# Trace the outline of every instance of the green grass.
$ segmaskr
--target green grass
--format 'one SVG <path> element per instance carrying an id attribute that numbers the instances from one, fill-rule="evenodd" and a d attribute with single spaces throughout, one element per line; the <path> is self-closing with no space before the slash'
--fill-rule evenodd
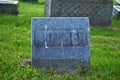
<path id="1" fill-rule="evenodd" d="M 113 19 L 112 22 L 112 28 L 108 28 L 92 27 L 91 30 L 91 38 L 90 36 L 91 42 L 91 69 L 85 72 L 80 70 L 76 73 L 72 74 L 73 73 L 67 73 L 63 75 L 58 74 L 54 72 L 55 73 L 54 75 L 50 72 L 52 71 L 40 70 L 32 69 L 28 64 L 25 68 L 21 68 L 21 66 L 23 59 L 30 58 L 31 58 L 31 18 L 34 17 L 43 17 L 44 15 L 44 2 L 43 0 L 39 0 L 42 2 L 36 3 L 32 3 L 20 2 L 20 6 L 19 11 L 20 11 L 19 16 L 5 15 L 0 15 L 0 80 L 120 80 L 120 20 Z"/>

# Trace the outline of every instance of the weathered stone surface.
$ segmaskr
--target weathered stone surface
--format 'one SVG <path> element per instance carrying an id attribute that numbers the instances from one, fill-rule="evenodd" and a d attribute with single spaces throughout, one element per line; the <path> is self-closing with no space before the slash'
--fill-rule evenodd
<path id="1" fill-rule="evenodd" d="M 116 6 L 120 6 L 120 0 L 116 0 Z"/>
<path id="2" fill-rule="evenodd" d="M 6 0 L 2 1 L 4 0 L 0 1 L 0 13 L 5 14 L 5 13 L 10 14 L 17 15 L 19 11 L 18 8 L 18 6 L 19 2 L 17 1 L 6 1 L 8 0 L 4 1 Z"/>
<path id="3" fill-rule="evenodd" d="M 32 21 L 32 66 L 35 67 L 41 67 L 47 69 L 48 69 L 51 67 L 55 68 L 59 70 L 75 70 L 76 68 L 77 67 L 81 65 L 81 67 L 85 68 L 89 68 L 90 66 L 90 49 L 89 32 L 89 21 L 87 17 L 82 17 L 84 18 L 33 18 Z"/>
<path id="4" fill-rule="evenodd" d="M 113 16 L 114 17 L 117 19 L 120 19 L 120 6 L 113 6 L 113 14 L 112 12 Z"/>
<path id="5" fill-rule="evenodd" d="M 113 6 L 113 1 L 111 0 L 46 0 L 45 15 L 47 17 L 89 17 L 90 19 L 90 24 L 93 26 L 107 26 L 111 25 L 112 10 Z"/>

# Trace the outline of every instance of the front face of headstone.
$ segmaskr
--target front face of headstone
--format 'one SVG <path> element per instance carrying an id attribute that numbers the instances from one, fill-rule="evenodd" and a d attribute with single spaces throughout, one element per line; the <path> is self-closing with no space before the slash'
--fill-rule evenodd
<path id="1" fill-rule="evenodd" d="M 113 4 L 112 6 L 113 1 L 111 0 L 46 0 L 45 16 L 50 17 L 89 17 L 90 19 L 90 24 L 94 26 L 94 25 L 105 26 L 109 26 L 111 23 L 112 10 Z"/>
<path id="2" fill-rule="evenodd" d="M 19 5 L 19 2 L 17 1 L 0 1 L 0 13 L 5 14 L 7 13 L 8 14 L 18 15 L 19 11 L 18 9 Z"/>
<path id="3" fill-rule="evenodd" d="M 82 18 L 33 18 L 32 21 L 32 66 L 35 67 L 41 67 L 47 69 L 51 68 L 51 67 L 55 68 L 59 70 L 72 70 L 77 69 L 75 68 L 79 66 L 85 68 L 89 68 L 90 64 L 90 50 L 89 33 L 89 22 L 88 18 L 84 17 Z"/>
<path id="4" fill-rule="evenodd" d="M 22 0 L 20 1 L 29 2 L 38 2 L 38 0 Z"/>

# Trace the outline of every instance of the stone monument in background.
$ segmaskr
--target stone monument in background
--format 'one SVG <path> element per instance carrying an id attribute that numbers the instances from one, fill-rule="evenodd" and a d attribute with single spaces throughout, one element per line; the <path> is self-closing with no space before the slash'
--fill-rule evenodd
<path id="1" fill-rule="evenodd" d="M 111 24 L 112 11 L 113 5 L 113 0 L 46 0 L 45 11 L 45 16 L 48 17 L 88 17 L 90 18 L 90 22 L 91 26 L 110 26 Z"/>
<path id="2" fill-rule="evenodd" d="M 0 0 L 0 13 L 3 14 L 10 14 L 17 15 L 19 12 L 19 8 L 18 10 L 19 4 L 19 2 L 18 1 L 4 0 Z"/>
<path id="3" fill-rule="evenodd" d="M 38 0 L 21 0 L 19 1 L 28 2 L 38 2 Z"/>
<path id="4" fill-rule="evenodd" d="M 52 18 L 33 18 L 32 21 L 32 65 L 33 67 L 49 69 L 50 68 L 54 68 L 60 70 L 74 70 L 78 68 L 76 67 L 89 68 L 90 66 L 90 53 L 89 28 L 89 20 L 87 17 L 73 18 L 54 18 L 50 17 Z"/>

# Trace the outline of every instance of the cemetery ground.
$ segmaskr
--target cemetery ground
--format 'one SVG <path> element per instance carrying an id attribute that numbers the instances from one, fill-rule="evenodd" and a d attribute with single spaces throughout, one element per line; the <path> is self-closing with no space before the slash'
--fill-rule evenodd
<path id="1" fill-rule="evenodd" d="M 28 64 L 22 66 L 23 62 L 23 59 L 31 59 L 31 18 L 34 17 L 43 17 L 44 15 L 44 1 L 42 0 L 42 1 L 38 3 L 34 3 L 20 2 L 19 10 L 19 14 L 18 16 L 8 15 L 4 15 L 0 14 L 0 80 L 120 80 L 120 20 L 112 19 L 112 26 L 109 28 L 91 27 L 90 33 L 91 49 L 91 67 L 89 70 L 85 71 L 82 71 L 79 67 L 78 72 L 74 73 L 63 72 L 59 73 L 57 71 L 51 70 L 50 71 L 39 69 L 32 69 L 30 65 Z"/>

